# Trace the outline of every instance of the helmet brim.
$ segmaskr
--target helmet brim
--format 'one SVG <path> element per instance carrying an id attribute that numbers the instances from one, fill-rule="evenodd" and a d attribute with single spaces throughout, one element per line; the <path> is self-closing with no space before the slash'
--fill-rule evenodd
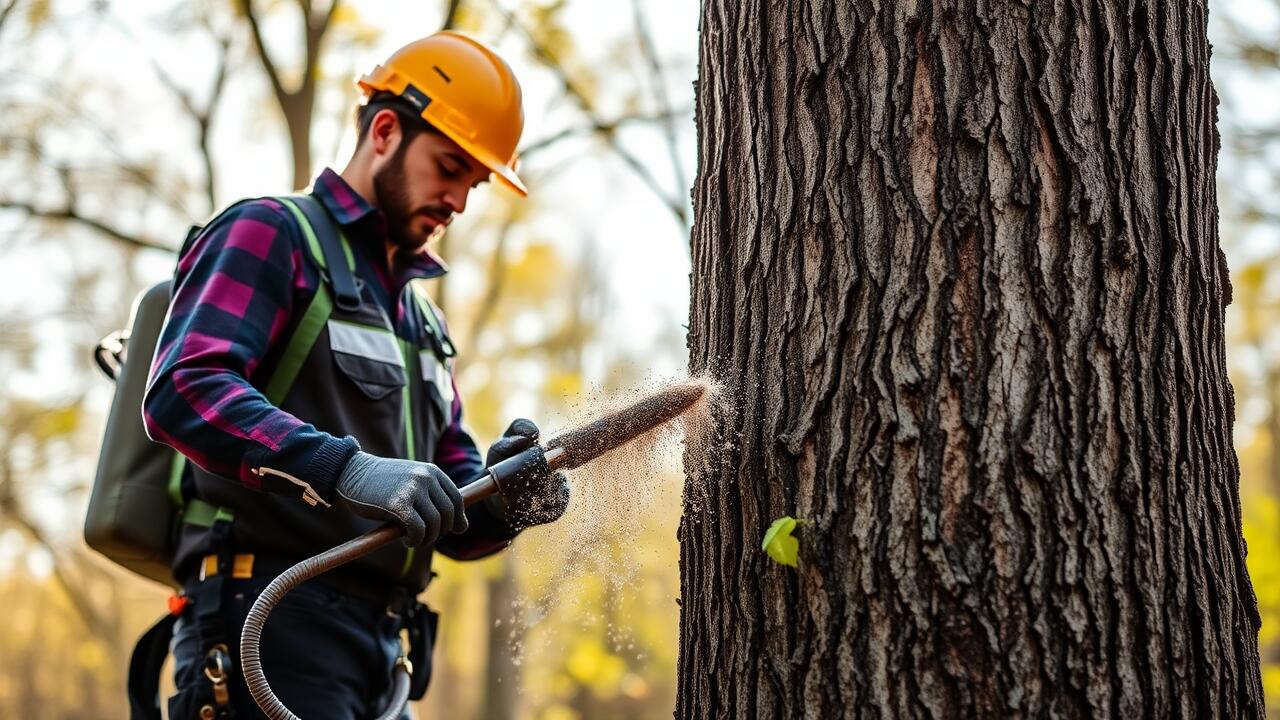
<path id="1" fill-rule="evenodd" d="M 434 100 L 419 112 L 421 118 L 457 144 L 472 157 L 486 167 L 498 178 L 499 182 L 514 191 L 521 197 L 527 197 L 529 191 L 509 161 L 504 162 L 478 145 L 469 137 L 451 127 L 443 118 L 449 112 L 442 101 Z M 380 65 L 371 72 L 358 79 L 356 83 L 366 98 L 379 91 L 387 91 L 403 98 L 408 82 L 394 72 Z"/>

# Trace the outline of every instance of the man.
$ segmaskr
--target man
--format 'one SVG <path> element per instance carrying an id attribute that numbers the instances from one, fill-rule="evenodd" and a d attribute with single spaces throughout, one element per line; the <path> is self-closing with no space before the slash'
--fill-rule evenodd
<path id="1" fill-rule="evenodd" d="M 504 548 L 521 528 L 558 519 L 569 502 L 563 475 L 540 476 L 506 497 L 494 497 L 465 510 L 458 488 L 482 475 L 484 469 L 533 445 L 538 431 L 531 421 L 517 420 L 490 449 L 484 463 L 462 423 L 462 406 L 449 371 L 453 348 L 437 310 L 416 294 L 409 281 L 439 276 L 445 269 L 426 247 L 466 207 L 469 192 L 492 175 L 523 196 L 526 192 L 512 165 L 523 124 L 520 87 L 506 63 L 484 45 L 460 34 L 443 32 L 407 45 L 359 82 L 366 99 L 357 112 L 358 146 L 342 174 L 325 170 L 312 191 L 346 239 L 358 295 L 355 307 L 337 303 L 302 359 L 290 348 L 323 286 L 335 281 L 314 255 L 314 237 L 288 200 L 262 199 L 233 205 L 184 247 L 177 269 L 170 313 L 159 341 L 143 411 L 148 432 L 190 460 L 181 481 L 184 498 L 218 510 L 199 522 L 191 509 L 181 529 L 174 571 L 186 602 L 172 640 L 177 693 L 169 702 L 171 718 L 260 717 L 240 674 L 237 645 L 246 612 L 268 581 L 289 566 L 390 520 L 405 529 L 404 546 L 388 547 L 306 584 L 286 597 L 267 624 L 262 643 L 263 668 L 281 702 L 303 718 L 366 718 L 383 711 L 401 646 L 400 631 L 407 628 L 416 641 L 416 695 L 425 688 L 435 617 L 414 599 L 429 581 L 432 550 L 460 559 L 478 558 Z M 270 384 L 287 365 L 296 375 L 281 400 L 269 402 Z"/>

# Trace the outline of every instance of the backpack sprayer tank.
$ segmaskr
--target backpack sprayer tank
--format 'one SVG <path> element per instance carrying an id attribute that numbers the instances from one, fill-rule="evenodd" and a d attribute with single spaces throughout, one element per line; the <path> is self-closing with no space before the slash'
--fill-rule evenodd
<path id="1" fill-rule="evenodd" d="M 500 492 L 521 477 L 564 469 L 574 469 L 676 418 L 692 407 L 706 393 L 707 385 L 696 381 L 686 381 L 671 385 L 625 408 L 603 416 L 583 426 L 562 433 L 543 446 L 535 446 L 489 468 L 485 476 L 465 486 L 460 491 L 467 506 Z M 308 579 L 373 551 L 399 538 L 403 530 L 397 526 L 387 525 L 295 565 L 273 580 L 261 593 L 247 615 L 241 637 L 241 664 L 248 687 L 255 701 L 271 720 L 297 720 L 297 716 L 281 703 L 271 690 L 262 669 L 259 654 L 262 629 L 271 610 L 289 591 Z M 394 680 L 392 702 L 379 720 L 399 718 L 408 697 L 411 669 L 402 658 Z"/>

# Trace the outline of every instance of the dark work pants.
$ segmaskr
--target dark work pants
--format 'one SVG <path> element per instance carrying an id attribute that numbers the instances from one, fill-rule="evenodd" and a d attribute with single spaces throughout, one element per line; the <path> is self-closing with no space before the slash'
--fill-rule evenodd
<path id="1" fill-rule="evenodd" d="M 275 695 L 301 719 L 366 720 L 384 711 L 390 694 L 393 665 L 400 653 L 399 620 L 387 612 L 387 606 L 347 595 L 312 581 L 292 590 L 273 610 L 264 628 L 260 648 L 263 669 Z M 177 623 L 170 649 L 175 659 L 176 695 L 169 699 L 169 717 L 173 720 L 195 719 L 210 697 L 210 681 L 205 677 L 199 629 L 190 606 Z M 270 578 L 228 580 L 222 614 L 225 632 L 236 664 L 229 676 L 230 701 L 238 718 L 265 718 L 248 692 L 239 663 L 239 637 L 247 612 Z"/>

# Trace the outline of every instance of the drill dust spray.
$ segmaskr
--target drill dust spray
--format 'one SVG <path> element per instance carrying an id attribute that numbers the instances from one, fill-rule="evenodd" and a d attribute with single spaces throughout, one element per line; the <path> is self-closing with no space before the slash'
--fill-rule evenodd
<path id="1" fill-rule="evenodd" d="M 678 583 L 637 582 L 637 578 L 673 577 L 668 568 L 677 561 L 676 527 L 680 516 L 684 476 L 681 457 L 702 458 L 710 451 L 716 420 L 726 399 L 720 384 L 709 377 L 695 377 L 624 392 L 588 394 L 569 411 L 568 431 L 554 437 L 547 445 L 564 447 L 571 456 L 592 458 L 567 472 L 571 485 L 571 504 L 564 517 L 555 523 L 527 530 L 513 546 L 512 560 L 521 590 L 510 618 L 497 618 L 491 631 L 505 634 L 517 666 L 529 657 L 572 655 L 579 650 L 564 645 L 564 637 L 592 636 L 616 655 L 643 661 L 629 616 L 665 606 L 675 618 Z M 654 428 L 636 433 L 636 426 L 654 414 L 674 416 Z M 553 632 L 557 626 L 570 632 Z M 530 672 L 542 665 L 533 663 Z"/>

